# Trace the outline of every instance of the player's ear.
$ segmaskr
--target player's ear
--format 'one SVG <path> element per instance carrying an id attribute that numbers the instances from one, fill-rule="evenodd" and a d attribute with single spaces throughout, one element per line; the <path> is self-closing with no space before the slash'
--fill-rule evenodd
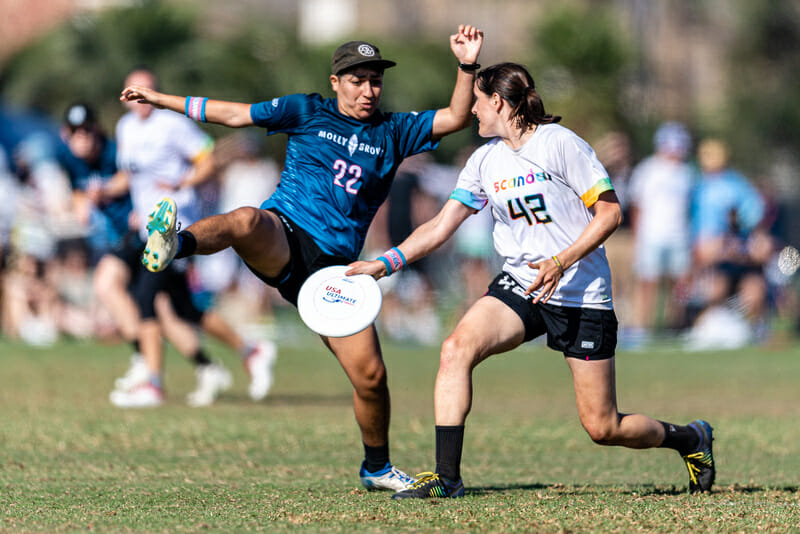
<path id="1" fill-rule="evenodd" d="M 338 92 L 339 78 L 336 74 L 331 74 L 329 78 L 331 85 L 332 89 L 334 92 Z"/>
<path id="2" fill-rule="evenodd" d="M 499 112 L 501 108 L 503 103 L 503 99 L 498 93 L 494 92 L 491 97 L 490 100 L 495 110 Z"/>

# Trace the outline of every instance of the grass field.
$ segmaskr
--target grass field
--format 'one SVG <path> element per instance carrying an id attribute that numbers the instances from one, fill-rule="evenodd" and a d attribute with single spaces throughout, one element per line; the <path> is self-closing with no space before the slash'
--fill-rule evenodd
<path id="1" fill-rule="evenodd" d="M 669 351 L 618 354 L 619 409 L 684 423 L 701 416 L 713 422 L 718 481 L 712 494 L 688 496 L 686 470 L 674 450 L 635 451 L 595 446 L 577 422 L 568 370 L 561 356 L 535 344 L 490 360 L 477 369 L 475 404 L 467 425 L 463 469 L 468 494 L 461 500 L 390 501 L 388 493 L 369 493 L 361 488 L 356 474 L 363 454 L 350 403 L 351 391 L 342 372 L 317 340 L 293 323 L 279 330 L 302 333 L 281 347 L 275 388 L 265 402 L 254 405 L 246 396 L 246 377 L 233 354 L 215 351 L 235 372 L 236 386 L 210 409 L 191 409 L 182 400 L 194 383 L 191 368 L 172 352 L 167 357 L 168 406 L 152 411 L 119 411 L 106 402 L 112 380 L 126 370 L 127 348 L 67 342 L 46 351 L 0 341 L 0 512 L 0 532 L 240 532 L 244 531 L 411 532 L 571 532 L 800 531 L 800 347 L 689 354 Z M 392 461 L 410 473 L 433 469 L 432 389 L 439 351 L 385 344 L 393 396 Z"/>

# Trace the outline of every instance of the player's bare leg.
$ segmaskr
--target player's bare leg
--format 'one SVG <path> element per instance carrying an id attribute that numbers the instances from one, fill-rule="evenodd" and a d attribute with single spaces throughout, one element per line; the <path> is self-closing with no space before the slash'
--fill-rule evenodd
<path id="1" fill-rule="evenodd" d="M 387 443 L 390 418 L 390 397 L 387 383 L 386 370 L 383 362 L 375 328 L 371 326 L 361 332 L 344 338 L 333 338 L 321 336 L 323 341 L 337 358 L 353 386 L 353 401 L 355 416 L 361 430 L 364 443 L 370 446 L 379 446 Z"/>
<path id="2" fill-rule="evenodd" d="M 657 447 L 672 448 L 680 453 L 689 471 L 689 492 L 710 491 L 715 479 L 715 467 L 712 449 L 713 434 L 711 425 L 702 420 L 696 420 L 686 426 L 665 423 L 640 414 L 620 414 L 617 410 L 615 384 L 615 358 L 597 361 L 586 361 L 573 358 L 567 358 L 573 377 L 577 405 L 581 423 L 594 441 L 602 445 L 617 445 L 638 449 Z"/>
<path id="3" fill-rule="evenodd" d="M 214 253 L 232 246 L 237 254 L 251 267 L 268 277 L 276 277 L 290 260 L 290 250 L 282 222 L 273 212 L 250 207 L 243 207 L 224 214 L 216 215 L 200 220 L 184 229 L 196 239 L 196 247 L 193 253 L 205 255 Z"/>
<path id="4" fill-rule="evenodd" d="M 595 361 L 587 361 L 574 358 L 566 358 L 573 376 L 573 382 L 578 413 L 583 426 L 593 441 L 603 445 L 617 445 L 633 448 L 649 448 L 658 446 L 663 442 L 665 435 L 662 423 L 643 415 L 635 414 L 620 414 L 617 409 L 615 382 L 615 358 Z"/>
<path id="5" fill-rule="evenodd" d="M 130 281 L 130 271 L 127 265 L 120 259 L 111 255 L 105 255 L 101 259 L 96 268 L 93 280 L 94 291 L 100 301 L 109 312 L 125 341 L 132 342 L 137 339 L 140 318 L 138 309 L 135 302 L 126 289 Z"/>
<path id="6" fill-rule="evenodd" d="M 473 305 L 459 322 L 454 331 L 445 341 L 442 346 L 439 368 L 436 379 L 434 400 L 436 425 L 463 425 L 471 408 L 472 396 L 472 370 L 482 361 L 491 355 L 508 351 L 520 345 L 524 338 L 524 326 L 519 316 L 499 300 L 493 297 L 482 297 Z M 485 324 L 493 324 L 496 328 L 486 329 Z"/>
<path id="7" fill-rule="evenodd" d="M 369 490 L 380 489 L 399 491 L 409 488 L 416 480 L 394 467 L 389 460 L 389 449 L 388 440 L 390 417 L 390 396 L 387 383 L 387 373 L 382 357 L 377 335 L 373 325 L 361 332 L 344 338 L 321 337 L 323 341 L 334 354 L 353 385 L 353 403 L 355 416 L 361 431 L 365 452 L 365 459 L 360 470 L 361 483 Z"/>
<path id="8" fill-rule="evenodd" d="M 453 332 L 442 345 L 439 368 L 436 379 L 434 400 L 436 428 L 436 467 L 433 473 L 423 477 L 410 488 L 393 495 L 393 499 L 448 497 L 461 497 L 465 491 L 460 472 L 465 420 L 471 408 L 472 396 L 472 372 L 477 365 L 491 355 L 511 350 L 523 342 L 525 333 L 523 322 L 513 310 L 494 297 L 486 296 L 478 300 L 461 319 Z M 484 328 L 488 324 L 493 324 L 493 329 Z"/>

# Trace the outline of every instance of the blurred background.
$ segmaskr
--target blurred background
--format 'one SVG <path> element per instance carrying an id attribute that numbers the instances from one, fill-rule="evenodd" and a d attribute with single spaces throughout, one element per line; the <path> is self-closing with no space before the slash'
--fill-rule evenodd
<path id="1" fill-rule="evenodd" d="M 163 91 L 253 103 L 296 92 L 331 94 L 328 81 L 330 56 L 339 43 L 357 38 L 372 41 L 399 66 L 386 72 L 382 109 L 402 111 L 440 108 L 448 102 L 457 69 L 447 41 L 459 23 L 472 23 L 485 31 L 482 65 L 511 60 L 529 66 L 548 112 L 563 116 L 562 123 L 588 141 L 606 166 L 626 212 L 626 225 L 607 242 L 623 349 L 645 349 L 653 343 L 671 343 L 687 350 L 792 342 L 798 326 L 796 264 L 787 246 L 800 247 L 800 149 L 800 3 L 793 0 L 568 0 L 556 3 L 543 0 L 440 0 L 230 0 L 223 2 L 128 0 L 0 0 L 0 249 L 2 253 L 2 335 L 45 346 L 60 338 L 115 338 L 114 326 L 92 296 L 91 275 L 96 256 L 87 241 L 92 234 L 74 196 L 75 182 L 56 156 L 66 141 L 62 121 L 69 105 L 80 100 L 93 108 L 99 133 L 111 137 L 124 110 L 118 99 L 124 77 L 134 66 L 148 66 L 158 74 Z M 380 320 L 384 336 L 427 345 L 438 344 L 467 306 L 481 295 L 501 265 L 492 250 L 490 216 L 474 216 L 442 250 L 384 283 L 385 303 Z M 434 153 L 409 160 L 398 174 L 390 198 L 376 218 L 363 256 L 371 258 L 396 243 L 438 210 L 452 189 L 461 163 L 481 141 L 474 128 L 448 137 Z M 236 189 L 243 179 L 266 191 L 278 180 L 286 139 L 263 136 L 261 130 L 237 131 L 202 125 L 217 141 L 218 179 L 202 188 L 208 214 L 230 208 L 248 193 Z M 212 260 L 196 264 L 196 297 L 206 305 L 216 307 L 243 328 L 269 328 L 285 308 L 272 292 L 252 280 L 232 258 L 223 269 Z"/>

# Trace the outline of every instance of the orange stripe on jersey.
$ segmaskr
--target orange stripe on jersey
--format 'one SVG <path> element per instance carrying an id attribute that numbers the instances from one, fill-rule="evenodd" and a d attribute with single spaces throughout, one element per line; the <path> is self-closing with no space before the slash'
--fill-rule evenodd
<path id="1" fill-rule="evenodd" d="M 212 154 L 214 147 L 214 140 L 209 139 L 208 143 L 203 147 L 201 151 L 196 154 L 191 160 L 192 164 L 196 164 L 201 161 L 208 157 L 208 156 Z"/>
<path id="2" fill-rule="evenodd" d="M 598 199 L 600 194 L 606 191 L 613 190 L 613 186 L 611 183 L 610 178 L 606 177 L 595 183 L 595 185 L 582 195 L 581 198 L 587 208 L 592 206 Z"/>

